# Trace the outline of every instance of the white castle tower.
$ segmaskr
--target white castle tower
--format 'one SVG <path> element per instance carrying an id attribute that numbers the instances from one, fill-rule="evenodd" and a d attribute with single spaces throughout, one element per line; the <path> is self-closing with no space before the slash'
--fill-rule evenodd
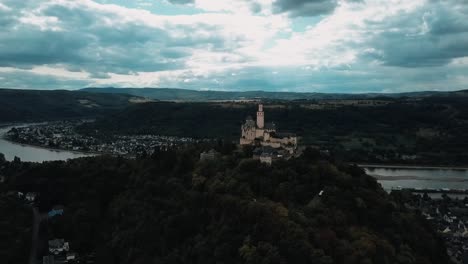
<path id="1" fill-rule="evenodd" d="M 263 105 L 261 104 L 259 104 L 257 114 L 257 128 L 263 129 L 264 127 L 264 118 Z"/>

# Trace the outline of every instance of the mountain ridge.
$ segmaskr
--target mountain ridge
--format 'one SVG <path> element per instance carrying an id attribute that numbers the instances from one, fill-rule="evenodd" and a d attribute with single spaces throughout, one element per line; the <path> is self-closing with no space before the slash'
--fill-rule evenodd
<path id="1" fill-rule="evenodd" d="M 370 99 L 383 97 L 384 98 L 420 97 L 457 95 L 468 96 L 468 90 L 450 91 L 427 91 L 415 92 L 393 93 L 361 93 L 357 94 L 337 93 L 300 92 L 279 92 L 263 91 L 259 90 L 255 91 L 221 91 L 213 90 L 207 91 L 172 88 L 152 88 L 148 87 L 140 88 L 124 88 L 106 87 L 102 88 L 90 87 L 79 90 L 94 93 L 126 94 L 160 100 L 173 101 L 181 100 L 182 101 L 203 101 L 226 100 L 246 100 L 261 99 L 284 100 L 302 100 L 347 99 Z"/>
<path id="2" fill-rule="evenodd" d="M 60 119 L 78 118 L 95 117 L 115 110 L 122 109 L 132 104 L 134 99 L 136 101 L 143 98 L 125 94 L 110 94 L 92 93 L 80 91 L 58 90 L 33 90 L 11 89 L 0 89 L 0 123 L 16 122 L 45 121 Z"/>

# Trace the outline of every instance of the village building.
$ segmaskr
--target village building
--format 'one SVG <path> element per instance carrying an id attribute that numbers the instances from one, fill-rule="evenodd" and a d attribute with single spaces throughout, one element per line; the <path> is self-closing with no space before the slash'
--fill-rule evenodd
<path id="1" fill-rule="evenodd" d="M 77 253 L 71 252 L 70 252 L 66 254 L 66 260 L 69 261 L 71 260 L 75 260 L 77 255 L 75 254 Z"/>
<path id="2" fill-rule="evenodd" d="M 56 254 L 54 255 L 60 254 L 63 252 L 68 252 L 69 250 L 69 244 L 67 241 L 66 243 L 64 239 L 54 239 L 48 241 L 49 251 L 52 254 Z"/>
<path id="3" fill-rule="evenodd" d="M 292 133 L 284 133 L 278 132 L 275 124 L 271 122 L 265 123 L 265 115 L 262 104 L 259 104 L 255 122 L 250 116 L 249 116 L 241 127 L 241 132 L 240 145 L 243 146 L 249 145 L 258 147 L 254 152 L 254 158 L 258 158 L 263 163 L 271 164 L 275 159 L 282 158 L 288 158 L 296 153 L 298 143 L 298 139 L 296 135 Z"/>
<path id="4" fill-rule="evenodd" d="M 34 202 L 35 201 L 37 197 L 37 193 L 32 192 L 28 192 L 25 197 L 26 200 L 30 202 Z"/>
<path id="5" fill-rule="evenodd" d="M 200 155 L 200 161 L 204 161 L 215 160 L 220 154 L 216 151 L 213 149 L 210 150 L 205 152 L 202 152 Z"/>

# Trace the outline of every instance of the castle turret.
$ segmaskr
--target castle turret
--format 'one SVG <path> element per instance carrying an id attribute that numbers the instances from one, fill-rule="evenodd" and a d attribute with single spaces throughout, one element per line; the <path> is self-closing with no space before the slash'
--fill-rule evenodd
<path id="1" fill-rule="evenodd" d="M 257 127 L 261 129 L 265 128 L 264 127 L 264 118 L 263 105 L 261 104 L 259 104 L 259 106 L 257 114 Z"/>

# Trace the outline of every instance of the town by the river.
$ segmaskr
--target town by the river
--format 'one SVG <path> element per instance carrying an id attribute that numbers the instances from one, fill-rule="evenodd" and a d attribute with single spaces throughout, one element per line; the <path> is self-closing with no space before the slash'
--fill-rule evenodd
<path id="1" fill-rule="evenodd" d="M 388 190 L 402 188 L 431 189 L 463 189 L 468 190 L 468 170 L 460 168 L 436 168 L 385 166 L 383 165 L 369 167 L 363 166 L 368 174 L 377 178 L 382 185 L 384 189 Z M 38 162 L 58 160 L 64 160 L 88 156 L 93 154 L 74 151 L 51 149 L 29 145 L 16 143 L 6 140 L 3 136 L 13 127 L 9 126 L 0 128 L 0 153 L 4 154 L 7 160 L 13 160 L 15 156 L 19 157 L 22 161 Z"/>
<path id="2" fill-rule="evenodd" d="M 60 150 L 50 149 L 28 145 L 16 143 L 14 143 L 5 139 L 4 136 L 12 127 L 0 127 L 0 153 L 4 154 L 6 159 L 10 161 L 14 159 L 15 156 L 20 158 L 23 161 L 34 162 L 38 162 L 60 160 L 64 160 L 71 159 L 93 155 L 92 154 L 84 153 L 73 151 Z"/>

